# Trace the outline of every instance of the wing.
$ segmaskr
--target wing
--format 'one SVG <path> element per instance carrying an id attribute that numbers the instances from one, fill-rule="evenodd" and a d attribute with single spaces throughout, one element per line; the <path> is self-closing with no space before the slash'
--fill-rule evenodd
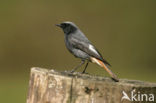
<path id="1" fill-rule="evenodd" d="M 95 47 L 91 44 L 89 40 L 87 40 L 83 39 L 85 40 L 81 39 L 81 40 L 77 38 L 73 37 L 70 39 L 70 42 L 73 46 L 74 47 L 81 50 L 85 52 L 89 55 L 98 59 L 102 61 L 106 64 L 110 66 L 110 64 L 105 60 L 104 60 L 102 56 Z"/>

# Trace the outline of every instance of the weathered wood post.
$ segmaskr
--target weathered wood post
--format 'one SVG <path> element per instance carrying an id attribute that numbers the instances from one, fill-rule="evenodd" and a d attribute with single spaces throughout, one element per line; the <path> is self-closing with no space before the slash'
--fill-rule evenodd
<path id="1" fill-rule="evenodd" d="M 156 100 L 154 96 L 156 96 L 156 83 L 151 83 L 133 80 L 127 80 L 121 79 L 120 82 L 115 82 L 108 78 L 104 77 L 91 76 L 86 74 L 82 74 L 76 73 L 72 74 L 68 72 L 59 72 L 52 70 L 43 69 L 35 67 L 31 69 L 31 73 L 29 85 L 29 91 L 27 99 L 27 103 L 136 103 L 134 102 L 141 103 L 156 103 Z"/>

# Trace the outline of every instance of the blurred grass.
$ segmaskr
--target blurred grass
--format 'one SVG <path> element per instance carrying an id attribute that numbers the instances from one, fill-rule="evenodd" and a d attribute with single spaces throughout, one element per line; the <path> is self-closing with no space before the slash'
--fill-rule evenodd
<path id="1" fill-rule="evenodd" d="M 80 60 L 73 57 L 66 49 L 64 43 L 64 35 L 62 31 L 53 25 L 65 21 L 71 21 L 75 22 L 86 35 L 98 49 L 107 61 L 108 60 L 112 65 L 112 71 L 116 73 L 120 78 L 124 78 L 140 80 L 154 82 L 156 82 L 156 75 L 155 77 L 156 69 L 156 47 L 155 49 L 156 41 L 155 42 L 156 34 L 156 18 L 156 12 L 155 14 L 156 7 L 156 3 L 154 0 L 146 1 L 142 0 L 134 1 L 135 0 L 130 1 L 98 0 L 94 1 L 88 0 L 70 1 L 46 0 L 31 1 L 23 0 L 16 0 L 12 1 L 8 0 L 2 0 L 0 3 L 0 68 L 0 79 L 1 83 L 0 88 L 0 103 L 6 102 L 18 103 L 22 103 L 26 101 L 27 90 L 28 88 L 29 72 L 31 67 L 35 66 L 47 68 L 53 68 L 61 71 L 64 70 L 70 70 L 80 62 Z M 87 70 L 88 73 L 104 76 L 109 76 L 106 72 L 95 64 L 89 64 L 89 68 Z M 82 71 L 82 67 L 81 69 L 78 71 Z"/>
<path id="2" fill-rule="evenodd" d="M 24 77 L 21 77 L 23 76 L 16 78 L 18 77 L 13 77 L 9 75 L 8 77 L 11 77 L 4 80 L 4 77 L 2 81 L 0 78 L 1 82 L 0 91 L 1 92 L 0 95 L 0 102 L 2 103 L 6 102 L 4 103 L 11 103 L 9 102 L 16 103 L 22 103 L 26 102 L 26 99 L 28 87 L 28 78 Z"/>

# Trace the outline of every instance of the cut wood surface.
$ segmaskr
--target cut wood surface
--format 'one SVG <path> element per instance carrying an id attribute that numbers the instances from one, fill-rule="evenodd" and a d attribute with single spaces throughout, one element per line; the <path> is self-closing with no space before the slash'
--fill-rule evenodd
<path id="1" fill-rule="evenodd" d="M 94 76 L 87 74 L 74 73 L 66 72 L 60 72 L 53 70 L 49 70 L 36 67 L 35 67 L 31 69 L 31 71 L 29 85 L 29 90 L 27 98 L 27 103 L 136 103 L 134 102 L 141 103 L 156 103 L 156 97 L 153 98 L 152 96 L 156 96 L 156 83 L 142 82 L 143 81 L 132 80 L 120 79 L 120 82 L 115 82 L 109 78 L 105 77 Z"/>

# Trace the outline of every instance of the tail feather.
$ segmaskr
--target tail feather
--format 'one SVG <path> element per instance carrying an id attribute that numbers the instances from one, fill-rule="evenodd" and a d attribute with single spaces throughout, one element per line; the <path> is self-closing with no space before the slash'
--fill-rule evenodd
<path id="1" fill-rule="evenodd" d="M 97 59 L 93 57 L 91 57 L 91 60 L 92 62 L 97 64 L 102 67 L 109 73 L 113 80 L 117 81 L 118 83 L 119 80 L 115 74 L 105 65 L 102 61 Z"/>

